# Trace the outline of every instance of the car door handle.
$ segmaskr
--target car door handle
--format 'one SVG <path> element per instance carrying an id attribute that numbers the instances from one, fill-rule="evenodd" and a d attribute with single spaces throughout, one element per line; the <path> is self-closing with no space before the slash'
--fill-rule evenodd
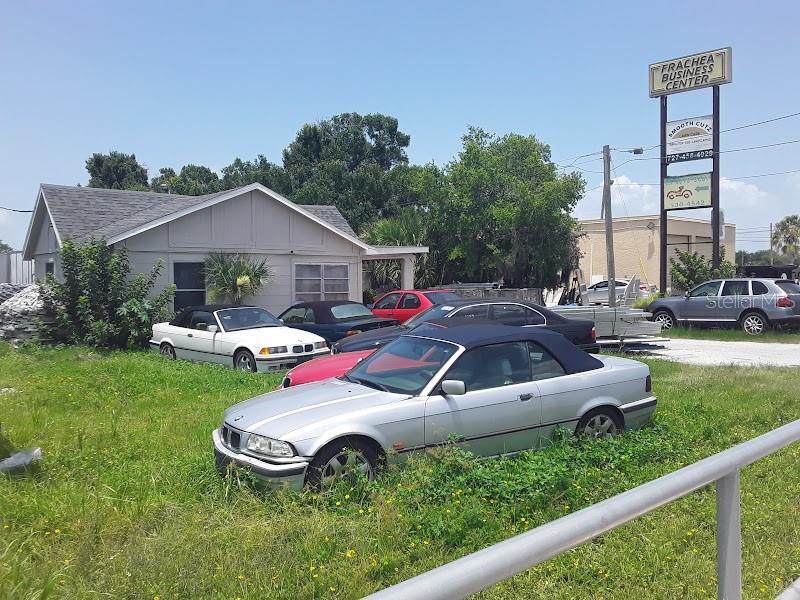
<path id="1" fill-rule="evenodd" d="M 533 396 L 534 395 L 530 393 L 520 394 L 519 399 L 521 401 L 526 401 L 530 400 Z"/>
<path id="2" fill-rule="evenodd" d="M 191 337 L 190 338 L 194 336 L 192 335 L 194 334 L 191 333 L 187 334 L 187 337 Z"/>

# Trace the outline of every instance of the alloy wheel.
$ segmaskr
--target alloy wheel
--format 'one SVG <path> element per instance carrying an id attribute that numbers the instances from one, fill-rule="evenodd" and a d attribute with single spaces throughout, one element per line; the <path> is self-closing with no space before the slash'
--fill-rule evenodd
<path id="1" fill-rule="evenodd" d="M 664 312 L 659 312 L 654 316 L 654 321 L 661 324 L 663 330 L 668 330 L 672 328 L 674 324 L 672 316 L 668 313 Z"/>
<path id="2" fill-rule="evenodd" d="M 238 370 L 246 372 L 252 372 L 253 368 L 252 362 L 250 357 L 247 353 L 243 353 L 239 355 L 236 364 Z"/>
<path id="3" fill-rule="evenodd" d="M 745 332 L 751 335 L 760 335 L 765 330 L 765 324 L 763 318 L 758 315 L 752 314 L 746 316 L 743 322 L 743 328 Z"/>
<path id="4" fill-rule="evenodd" d="M 322 468 L 320 473 L 321 487 L 324 489 L 330 488 L 337 480 L 346 480 L 351 483 L 355 484 L 358 478 L 361 474 L 366 476 L 368 480 L 372 480 L 373 476 L 373 468 L 369 461 L 361 452 L 350 449 L 345 449 L 331 458 Z"/>
<path id="5" fill-rule="evenodd" d="M 589 420 L 583 430 L 583 433 L 590 438 L 609 438 L 618 434 L 619 430 L 615 422 L 610 416 L 603 414 L 597 414 Z"/>

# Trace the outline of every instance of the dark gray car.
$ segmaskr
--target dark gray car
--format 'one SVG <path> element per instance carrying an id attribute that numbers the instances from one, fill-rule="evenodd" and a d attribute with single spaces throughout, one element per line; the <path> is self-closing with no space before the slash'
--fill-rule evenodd
<path id="1" fill-rule="evenodd" d="M 774 279 L 737 278 L 733 279 L 716 279 L 705 282 L 689 290 L 685 295 L 657 299 L 648 306 L 654 321 L 660 322 L 665 332 L 678 323 L 737 325 L 748 334 L 758 335 L 775 326 L 791 328 L 800 327 L 800 286 L 792 280 Z"/>

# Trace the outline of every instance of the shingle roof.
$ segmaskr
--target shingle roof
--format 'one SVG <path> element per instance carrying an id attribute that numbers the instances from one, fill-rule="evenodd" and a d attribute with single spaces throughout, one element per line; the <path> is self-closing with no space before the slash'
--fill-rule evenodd
<path id="1" fill-rule="evenodd" d="M 235 191 L 230 190 L 199 196 L 192 196 L 147 192 L 42 184 L 42 189 L 55 225 L 62 239 L 71 238 L 78 241 L 91 237 L 107 239 L 166 216 L 203 203 L 210 199 Z M 355 233 L 335 206 L 323 205 L 296 205 L 346 234 L 356 238 Z"/>

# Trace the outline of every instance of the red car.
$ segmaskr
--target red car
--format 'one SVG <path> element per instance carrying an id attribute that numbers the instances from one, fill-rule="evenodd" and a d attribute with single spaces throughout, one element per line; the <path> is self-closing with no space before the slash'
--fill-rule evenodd
<path id="1" fill-rule="evenodd" d="M 279 388 L 286 388 L 302 384 L 320 381 L 328 378 L 341 376 L 355 366 L 359 361 L 373 353 L 375 349 L 364 350 L 321 357 L 301 364 L 287 372 Z"/>
<path id="2" fill-rule="evenodd" d="M 432 306 L 460 300 L 459 296 L 452 291 L 444 290 L 399 290 L 385 294 L 374 303 L 371 310 L 376 316 L 394 319 L 401 323 Z"/>

